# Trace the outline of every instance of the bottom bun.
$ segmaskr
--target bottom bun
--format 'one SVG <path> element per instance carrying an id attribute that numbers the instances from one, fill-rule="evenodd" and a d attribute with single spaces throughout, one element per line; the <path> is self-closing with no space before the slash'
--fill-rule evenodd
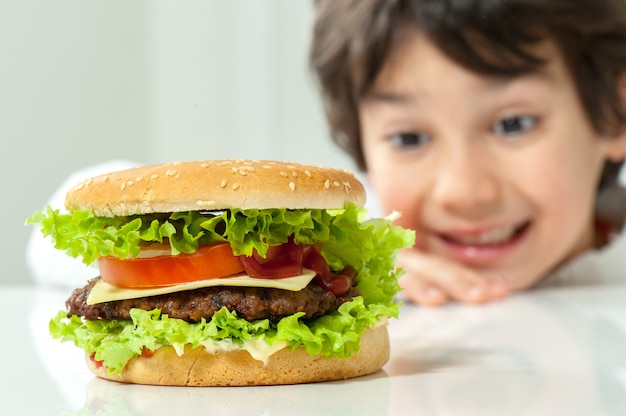
<path id="1" fill-rule="evenodd" d="M 203 347 L 195 348 L 186 347 L 183 355 L 179 357 L 172 346 L 158 348 L 150 358 L 140 357 L 132 358 L 121 375 L 110 375 L 106 367 L 97 368 L 94 362 L 88 356 L 86 361 L 91 371 L 101 378 L 127 383 L 178 386 L 240 386 L 263 385 L 295 384 L 345 379 L 375 373 L 388 361 L 390 348 L 387 325 L 380 325 L 363 332 L 359 352 L 343 360 L 321 356 L 311 356 L 301 347 L 293 350 L 285 348 L 271 355 L 267 363 L 256 360 L 245 350 L 209 353 Z"/>

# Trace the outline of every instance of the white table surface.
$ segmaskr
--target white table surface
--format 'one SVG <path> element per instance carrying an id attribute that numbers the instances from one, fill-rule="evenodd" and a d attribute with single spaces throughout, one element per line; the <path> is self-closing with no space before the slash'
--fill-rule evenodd
<path id="1" fill-rule="evenodd" d="M 190 388 L 125 385 L 94 378 L 84 364 L 82 352 L 69 343 L 61 343 L 48 337 L 47 322 L 63 305 L 69 293 L 32 287 L 0 287 L 3 321 L 0 346 L 0 415 L 187 415 L 566 415 L 626 415 L 626 285 L 546 289 L 519 294 L 500 302 L 484 306 L 454 305 L 442 308 L 402 307 L 400 319 L 390 321 L 391 359 L 383 370 L 373 375 L 345 381 L 287 386 L 212 388 Z"/>

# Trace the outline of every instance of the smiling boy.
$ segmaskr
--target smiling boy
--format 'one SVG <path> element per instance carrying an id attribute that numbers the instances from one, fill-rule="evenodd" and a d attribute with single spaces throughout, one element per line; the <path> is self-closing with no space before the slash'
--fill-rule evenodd
<path id="1" fill-rule="evenodd" d="M 610 225 L 595 209 L 597 194 L 610 189 L 623 192 L 617 185 L 617 176 L 626 152 L 626 6 L 624 0 L 445 1 L 328 0 L 319 2 L 310 61 L 321 85 L 333 137 L 367 173 L 384 211 L 400 210 L 399 225 L 416 230 L 416 245 L 400 255 L 399 263 L 407 271 L 401 282 L 409 299 L 422 304 L 439 305 L 451 300 L 477 303 L 505 297 L 509 292 L 530 288 L 560 266 L 584 252 L 607 243 L 609 232 L 617 232 L 618 222 Z"/>

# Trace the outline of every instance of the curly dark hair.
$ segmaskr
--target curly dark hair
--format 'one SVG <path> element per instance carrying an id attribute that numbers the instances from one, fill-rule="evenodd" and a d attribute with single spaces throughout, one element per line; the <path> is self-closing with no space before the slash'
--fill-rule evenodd
<path id="1" fill-rule="evenodd" d="M 540 42 L 549 39 L 555 42 L 575 83 L 581 102 L 592 126 L 597 133 L 611 135 L 621 132 L 626 125 L 626 111 L 618 86 L 619 75 L 626 73 L 626 2 L 622 0 L 317 0 L 313 39 L 310 52 L 310 66 L 319 84 L 333 140 L 352 157 L 360 169 L 367 170 L 361 144 L 358 109 L 359 98 L 366 94 L 386 61 L 408 31 L 418 30 L 430 39 L 447 56 L 462 66 L 477 73 L 492 76 L 525 74 L 540 70 L 545 61 L 527 51 Z M 599 188 L 616 184 L 622 163 L 606 161 Z"/>

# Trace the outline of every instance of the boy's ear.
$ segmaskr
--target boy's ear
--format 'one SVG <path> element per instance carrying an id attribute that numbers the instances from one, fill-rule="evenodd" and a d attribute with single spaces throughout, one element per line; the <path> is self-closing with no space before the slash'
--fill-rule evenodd
<path id="1" fill-rule="evenodd" d="M 610 142 L 607 154 L 608 159 L 617 162 L 623 160 L 626 156 L 626 124 L 620 126 L 619 132 Z M 624 72 L 619 76 L 618 85 L 619 93 L 623 110 L 626 112 L 626 72 Z"/>

